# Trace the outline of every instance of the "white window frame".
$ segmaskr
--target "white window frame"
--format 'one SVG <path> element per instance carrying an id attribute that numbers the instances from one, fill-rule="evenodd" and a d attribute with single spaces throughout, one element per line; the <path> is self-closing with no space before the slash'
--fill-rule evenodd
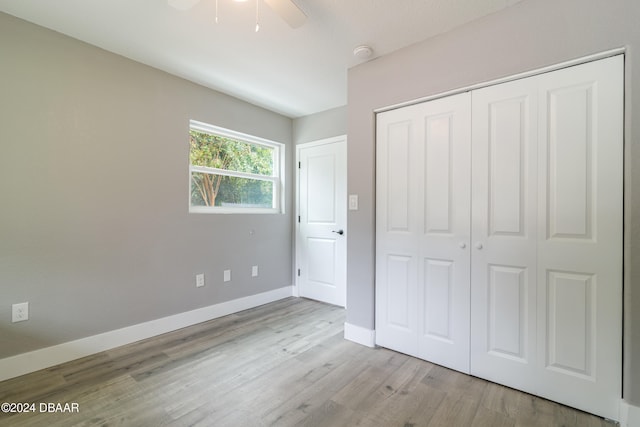
<path id="1" fill-rule="evenodd" d="M 285 145 L 281 143 L 231 130 L 190 119 L 189 129 L 228 138 L 250 144 L 262 146 L 273 149 L 273 175 L 269 176 L 223 169 L 190 165 L 191 163 L 189 159 L 189 213 L 210 213 L 229 214 L 233 213 L 266 214 L 275 214 L 284 213 L 285 175 L 284 165 L 285 161 Z M 191 195 L 193 172 L 220 175 L 272 182 L 274 186 L 272 208 L 233 207 L 227 206 L 192 206 Z"/>

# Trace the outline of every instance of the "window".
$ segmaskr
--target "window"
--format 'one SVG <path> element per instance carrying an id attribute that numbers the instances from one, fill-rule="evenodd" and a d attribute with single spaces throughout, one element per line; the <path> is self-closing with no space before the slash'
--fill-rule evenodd
<path id="1" fill-rule="evenodd" d="M 199 122 L 191 121 L 189 138 L 190 148 L 190 212 L 203 213 L 282 213 L 283 178 L 282 170 L 284 151 L 283 144 L 236 132 Z"/>

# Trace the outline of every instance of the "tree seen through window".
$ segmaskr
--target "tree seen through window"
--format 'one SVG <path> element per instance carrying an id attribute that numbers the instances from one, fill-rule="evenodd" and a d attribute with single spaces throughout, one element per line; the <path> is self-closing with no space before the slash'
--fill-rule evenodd
<path id="1" fill-rule="evenodd" d="M 223 207 L 274 208 L 274 193 L 276 181 L 272 178 L 274 174 L 274 148 L 267 146 L 247 142 L 194 129 L 191 129 L 189 134 L 191 175 L 191 206 Z"/>

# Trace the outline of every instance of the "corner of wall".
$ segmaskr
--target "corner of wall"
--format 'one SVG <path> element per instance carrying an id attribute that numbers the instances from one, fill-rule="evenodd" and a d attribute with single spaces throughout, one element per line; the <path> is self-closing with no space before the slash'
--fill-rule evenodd
<path id="1" fill-rule="evenodd" d="M 375 330 L 372 330 L 348 323 L 345 322 L 344 327 L 344 339 L 369 347 L 374 348 L 375 346 Z"/>

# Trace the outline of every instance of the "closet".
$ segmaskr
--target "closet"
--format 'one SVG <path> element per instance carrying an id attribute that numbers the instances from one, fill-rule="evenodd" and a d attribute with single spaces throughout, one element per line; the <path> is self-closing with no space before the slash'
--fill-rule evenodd
<path id="1" fill-rule="evenodd" d="M 616 420 L 621 393 L 622 356 L 623 59 L 620 55 L 379 113 L 377 117 L 376 202 L 376 344 Z"/>

